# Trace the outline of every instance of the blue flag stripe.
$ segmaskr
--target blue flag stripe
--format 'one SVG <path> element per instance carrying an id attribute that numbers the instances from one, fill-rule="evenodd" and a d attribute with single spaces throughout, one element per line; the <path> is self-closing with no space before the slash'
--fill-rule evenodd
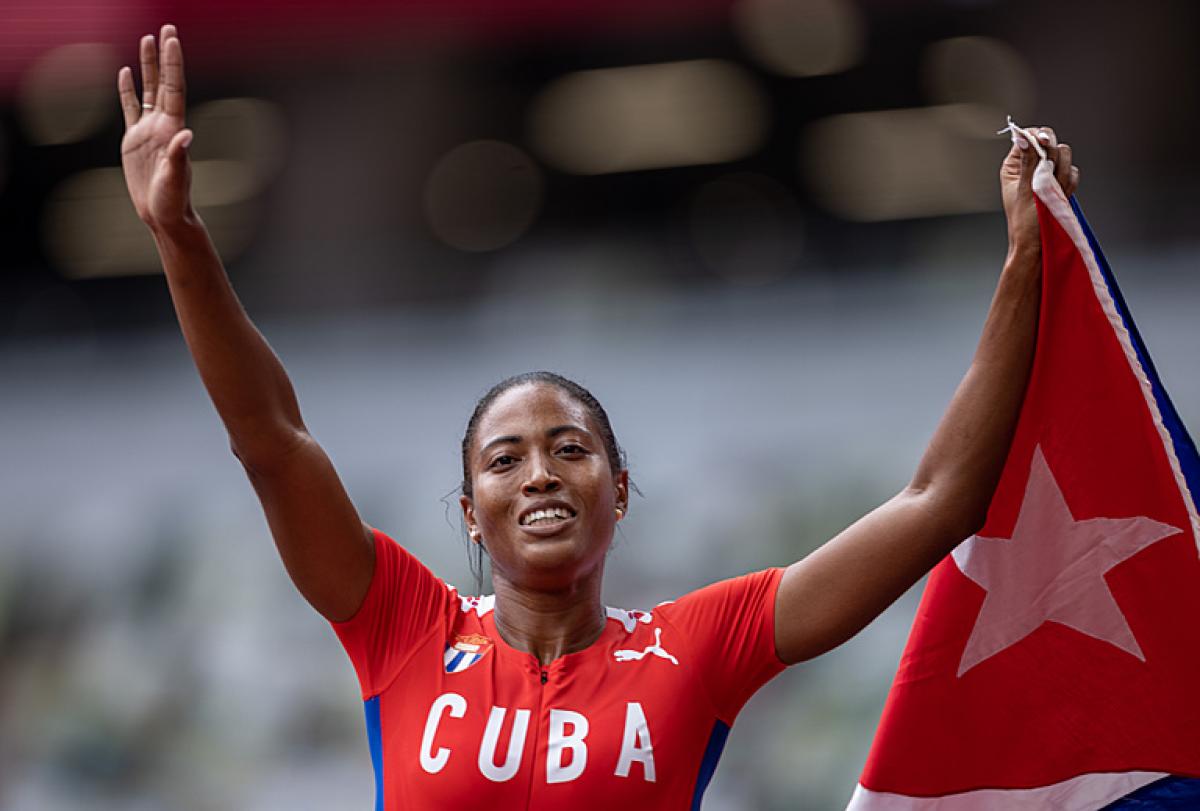
<path id="1" fill-rule="evenodd" d="M 1168 395 L 1133 319 L 1109 265 L 1076 199 L 1073 197 L 1069 200 L 1124 325 L 1129 333 L 1138 360 L 1149 380 L 1160 413 L 1172 443 L 1194 503 L 1200 491 L 1200 455 Z"/>
<path id="2" fill-rule="evenodd" d="M 1159 811 L 1200 808 L 1200 779 L 1170 776 L 1156 781 L 1104 807 L 1101 811 Z"/>

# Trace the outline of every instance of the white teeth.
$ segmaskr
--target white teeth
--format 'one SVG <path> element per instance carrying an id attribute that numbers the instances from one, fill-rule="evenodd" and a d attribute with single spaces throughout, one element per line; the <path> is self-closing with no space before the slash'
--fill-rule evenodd
<path id="1" fill-rule="evenodd" d="M 573 516 L 567 509 L 559 507 L 554 507 L 546 510 L 537 510 L 523 516 L 520 522 L 524 527 L 540 521 L 551 520 L 567 520 Z"/>

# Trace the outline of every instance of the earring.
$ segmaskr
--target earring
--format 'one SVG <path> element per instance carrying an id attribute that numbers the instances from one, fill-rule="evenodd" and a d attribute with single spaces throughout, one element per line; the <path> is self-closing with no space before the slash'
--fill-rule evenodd
<path id="1" fill-rule="evenodd" d="M 472 541 L 476 543 L 480 543 L 481 539 L 481 533 L 476 529 L 472 528 L 469 532 L 469 535 Z"/>
<path id="2" fill-rule="evenodd" d="M 616 517 L 618 521 L 622 519 L 624 515 L 624 509 L 618 506 L 615 510 Z"/>

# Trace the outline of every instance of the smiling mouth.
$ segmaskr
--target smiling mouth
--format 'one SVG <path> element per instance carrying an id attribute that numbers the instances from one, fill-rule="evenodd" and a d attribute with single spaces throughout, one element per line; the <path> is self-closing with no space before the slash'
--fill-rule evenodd
<path id="1" fill-rule="evenodd" d="M 556 507 L 534 510 L 521 516 L 519 522 L 522 527 L 529 529 L 557 527 L 569 521 L 575 517 L 575 513 L 567 507 Z"/>

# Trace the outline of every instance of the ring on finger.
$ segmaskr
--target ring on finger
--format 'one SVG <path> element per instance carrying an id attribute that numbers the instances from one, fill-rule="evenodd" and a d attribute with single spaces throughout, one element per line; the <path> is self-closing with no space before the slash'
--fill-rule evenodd
<path id="1" fill-rule="evenodd" d="M 141 103 L 143 104 L 141 106 L 143 110 L 150 110 L 154 109 L 154 105 L 153 104 L 145 103 Z"/>

